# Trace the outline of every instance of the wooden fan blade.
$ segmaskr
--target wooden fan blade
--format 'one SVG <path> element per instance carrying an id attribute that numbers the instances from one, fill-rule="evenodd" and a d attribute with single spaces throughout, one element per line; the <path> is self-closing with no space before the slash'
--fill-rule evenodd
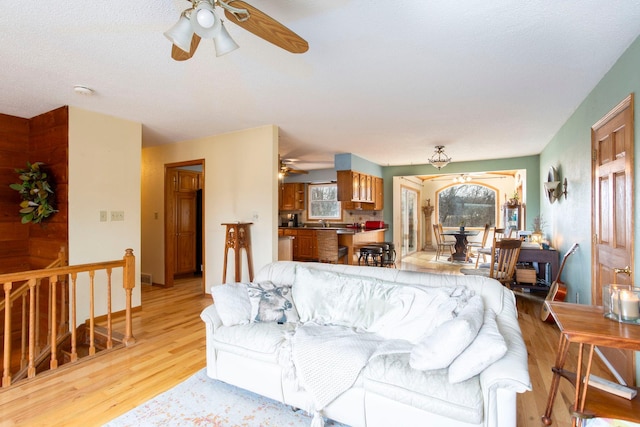
<path id="1" fill-rule="evenodd" d="M 201 39 L 197 34 L 194 34 L 191 41 L 190 52 L 186 52 L 174 45 L 172 45 L 172 49 L 171 56 L 174 60 L 178 61 L 182 61 L 190 59 L 194 54 L 198 46 Z"/>
<path id="2" fill-rule="evenodd" d="M 233 0 L 226 3 L 231 6 L 240 9 L 246 9 L 249 13 L 249 19 L 243 22 L 239 21 L 235 15 L 229 11 L 225 9 L 225 15 L 229 21 L 233 22 L 246 30 L 263 39 L 279 47 L 292 53 L 305 53 L 308 49 L 308 43 L 295 33 L 280 23 L 254 7 L 240 0 Z"/>
<path id="3" fill-rule="evenodd" d="M 308 171 L 295 169 L 287 168 L 287 172 L 289 173 L 296 174 L 308 174 Z"/>

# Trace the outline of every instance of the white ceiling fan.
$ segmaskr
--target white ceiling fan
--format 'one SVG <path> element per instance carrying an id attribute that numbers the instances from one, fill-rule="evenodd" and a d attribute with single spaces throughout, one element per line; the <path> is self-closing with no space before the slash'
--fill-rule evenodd
<path id="1" fill-rule="evenodd" d="M 191 6 L 183 11 L 177 23 L 163 34 L 173 43 L 171 56 L 174 60 L 179 61 L 187 60 L 193 56 L 202 38 L 213 39 L 216 50 L 216 56 L 221 56 L 234 50 L 239 47 L 230 36 L 216 12 L 216 7 L 220 7 L 224 12 L 225 17 L 230 21 L 259 37 L 275 45 L 292 53 L 305 53 L 308 49 L 308 43 L 294 32 L 269 16 L 244 1 L 236 0 L 225 1 L 221 0 L 190 0 Z"/>

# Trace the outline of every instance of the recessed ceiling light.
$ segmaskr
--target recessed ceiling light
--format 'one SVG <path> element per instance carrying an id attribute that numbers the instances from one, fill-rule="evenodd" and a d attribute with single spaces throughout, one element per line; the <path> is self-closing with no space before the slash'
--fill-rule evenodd
<path id="1" fill-rule="evenodd" d="M 79 85 L 75 85 L 74 87 L 74 91 L 78 94 L 90 96 L 95 92 L 90 88 L 85 86 Z"/>

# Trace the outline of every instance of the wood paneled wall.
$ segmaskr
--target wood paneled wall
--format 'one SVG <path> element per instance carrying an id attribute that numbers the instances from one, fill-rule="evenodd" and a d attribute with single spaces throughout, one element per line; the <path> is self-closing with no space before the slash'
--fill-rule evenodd
<path id="1" fill-rule="evenodd" d="M 68 107 L 62 107 L 30 119 L 21 118 L 0 114 L 0 273 L 12 272 L 44 267 L 56 258 L 61 246 L 67 247 L 68 233 Z M 18 182 L 15 169 L 26 167 L 27 160 L 32 163 L 38 161 L 45 163 L 46 170 L 51 174 L 55 193 L 55 207 L 60 211 L 41 224 L 21 224 L 19 212 L 20 197 L 17 192 L 9 188 L 9 183 Z"/>
<path id="2" fill-rule="evenodd" d="M 43 268 L 56 258 L 62 245 L 67 249 L 68 235 L 68 119 L 68 107 L 65 106 L 32 118 L 30 122 L 29 155 L 31 162 L 38 161 L 45 163 L 47 172 L 51 174 L 55 195 L 55 207 L 58 211 L 41 224 L 30 224 L 29 229 L 29 260 L 30 268 Z"/>
<path id="3" fill-rule="evenodd" d="M 28 258 L 29 232 L 28 228 L 20 223 L 19 210 L 20 197 L 17 192 L 9 188 L 10 183 L 17 182 L 15 169 L 25 166 L 28 160 L 29 134 L 29 120 L 21 118 L 0 114 L 0 272 L 14 272 L 28 269 Z"/>

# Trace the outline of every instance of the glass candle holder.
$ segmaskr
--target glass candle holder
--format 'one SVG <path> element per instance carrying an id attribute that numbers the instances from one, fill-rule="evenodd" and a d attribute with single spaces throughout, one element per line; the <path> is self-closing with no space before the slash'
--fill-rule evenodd
<path id="1" fill-rule="evenodd" d="M 640 325 L 640 288 L 635 288 L 630 285 L 623 285 L 613 284 L 603 286 L 603 299 L 604 313 L 605 317 L 624 323 L 636 324 Z"/>

